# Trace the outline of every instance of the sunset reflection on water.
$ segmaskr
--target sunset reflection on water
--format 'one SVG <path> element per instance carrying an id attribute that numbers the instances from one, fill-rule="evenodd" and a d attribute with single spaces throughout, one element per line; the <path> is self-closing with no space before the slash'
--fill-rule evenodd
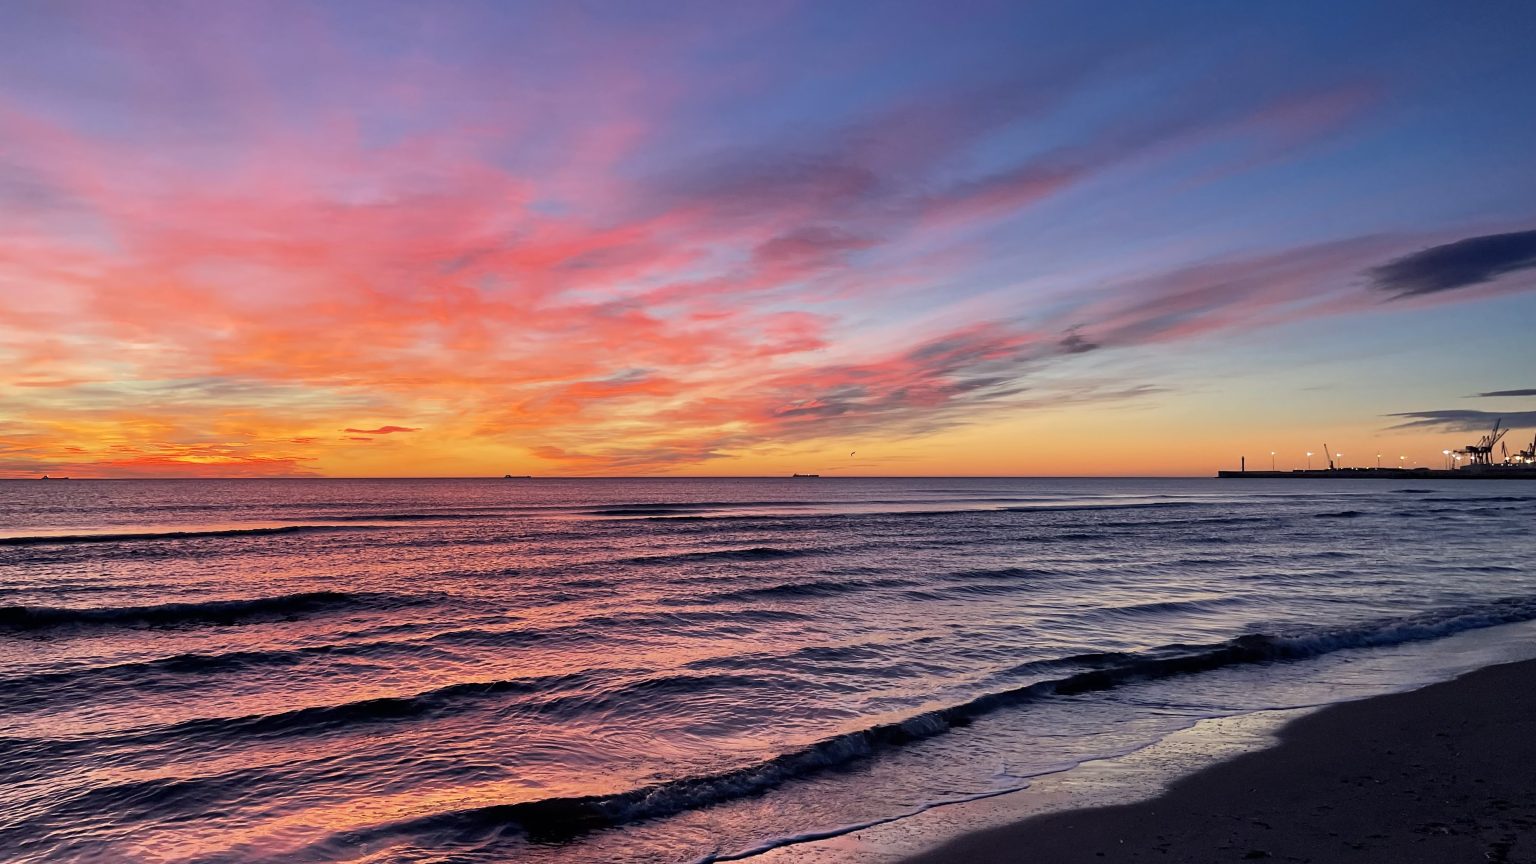
<path id="1" fill-rule="evenodd" d="M 1186 695 L 1120 696 L 1138 680 L 1293 658 L 1536 616 L 1531 550 L 1494 540 L 1517 527 L 1530 498 L 1460 485 L 1407 496 L 1391 483 L 1281 490 L 1213 481 L 1001 480 L 621 480 L 609 481 L 271 481 L 7 485 L 3 501 L 0 735 L 8 744 L 0 793 L 15 861 L 258 861 L 381 860 L 684 861 L 1018 784 L 1023 777 L 1157 737 L 1206 713 L 1239 708 L 1259 690 L 1218 671 L 1180 684 Z M 1485 530 L 1449 547 L 1436 539 L 1473 515 Z M 1383 521 L 1415 526 L 1378 543 Z M 1053 680 L 1085 694 L 1052 698 Z"/>

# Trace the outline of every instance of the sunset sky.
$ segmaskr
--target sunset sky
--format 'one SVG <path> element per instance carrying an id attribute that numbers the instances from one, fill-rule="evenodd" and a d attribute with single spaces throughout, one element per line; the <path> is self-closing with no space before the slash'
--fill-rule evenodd
<path id="1" fill-rule="evenodd" d="M 1296 467 L 1326 442 L 1352 464 L 1431 463 L 1502 416 L 1524 445 L 1536 424 L 1536 3 L 1415 3 L 1079 3 L 770 2 L 0 3 L 0 476 L 370 476 L 736 474 L 1208 474 L 1247 455 L 1250 467 Z"/>

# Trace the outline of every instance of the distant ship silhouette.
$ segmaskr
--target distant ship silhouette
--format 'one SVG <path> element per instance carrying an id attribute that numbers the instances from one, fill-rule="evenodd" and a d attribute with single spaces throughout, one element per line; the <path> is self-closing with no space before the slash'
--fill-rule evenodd
<path id="1" fill-rule="evenodd" d="M 818 474 L 810 474 L 794 473 L 791 478 L 818 478 L 821 476 Z"/>

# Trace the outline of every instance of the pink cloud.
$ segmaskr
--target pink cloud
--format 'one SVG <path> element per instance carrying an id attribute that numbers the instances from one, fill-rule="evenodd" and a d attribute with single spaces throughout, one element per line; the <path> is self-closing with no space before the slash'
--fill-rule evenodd
<path id="1" fill-rule="evenodd" d="M 1095 70 L 1078 60 L 1037 81 L 1011 80 L 906 98 L 770 147 L 717 148 L 682 166 L 647 172 L 647 142 L 669 132 L 697 83 L 661 69 L 637 85 L 635 59 L 659 61 L 676 53 L 669 37 L 613 34 L 553 97 L 508 74 L 479 81 L 472 70 L 424 62 L 307 70 L 317 89 L 300 99 L 242 62 L 242 23 L 233 19 L 204 41 L 177 41 L 173 53 L 196 70 L 239 133 L 196 147 L 178 138 L 163 151 L 117 140 L 67 110 L 0 101 L 0 138 L 37 193 L 0 213 L 0 318 L 27 326 L 0 332 L 22 432 L 10 433 L 12 459 L 26 467 L 63 453 L 66 435 L 98 436 L 84 451 L 98 455 L 124 439 L 139 457 L 100 461 L 113 470 L 313 471 L 314 432 L 358 416 L 410 416 L 445 436 L 485 437 L 582 470 L 660 468 L 823 435 L 920 435 L 1031 402 L 1036 374 L 1069 356 L 1363 308 L 1378 299 L 1353 291 L 1352 276 L 1401 250 L 1403 239 L 1369 238 L 1204 262 L 1078 294 L 1046 308 L 1025 293 L 967 323 L 932 320 L 948 304 L 904 305 L 914 289 L 961 292 L 971 259 L 952 238 L 1012 218 L 1122 169 L 1215 143 L 1249 142 L 1238 164 L 1323 137 L 1370 107 L 1370 92 L 1355 85 L 1293 92 L 1253 103 L 1213 99 L 1214 108 L 1111 121 L 1053 149 L 999 148 L 986 160 L 977 151 L 1071 103 Z M 157 65 L 158 31 L 125 25 L 122 92 L 123 111 L 153 119 L 175 116 L 177 80 Z M 95 406 L 89 387 L 185 380 L 225 382 L 218 404 L 164 406 L 165 428 Z M 300 57 L 345 55 L 345 43 L 317 16 L 304 16 Z M 244 410 L 254 417 L 228 436 L 272 451 L 256 458 L 205 444 L 221 419 Z M 1116 390 L 1085 384 L 1056 398 L 1134 398 L 1148 391 L 1131 381 Z M 426 427 L 342 428 L 352 442 Z M 876 338 L 865 319 L 886 316 L 895 338 Z M 466 103 L 437 104 L 443 92 L 466 93 Z M 393 447 L 425 446 L 421 436 L 399 436 Z M 124 135 L 152 134 L 125 121 Z"/>

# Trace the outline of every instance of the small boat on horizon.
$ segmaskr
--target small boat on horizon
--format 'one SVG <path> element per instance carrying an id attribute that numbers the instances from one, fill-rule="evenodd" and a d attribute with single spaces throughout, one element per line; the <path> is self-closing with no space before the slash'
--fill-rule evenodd
<path id="1" fill-rule="evenodd" d="M 516 475 L 506 474 L 503 479 L 532 479 L 532 475 Z"/>
<path id="2" fill-rule="evenodd" d="M 812 473 L 810 474 L 795 473 L 791 474 L 792 478 L 802 478 L 800 479 L 809 478 L 819 478 L 821 475 Z"/>

